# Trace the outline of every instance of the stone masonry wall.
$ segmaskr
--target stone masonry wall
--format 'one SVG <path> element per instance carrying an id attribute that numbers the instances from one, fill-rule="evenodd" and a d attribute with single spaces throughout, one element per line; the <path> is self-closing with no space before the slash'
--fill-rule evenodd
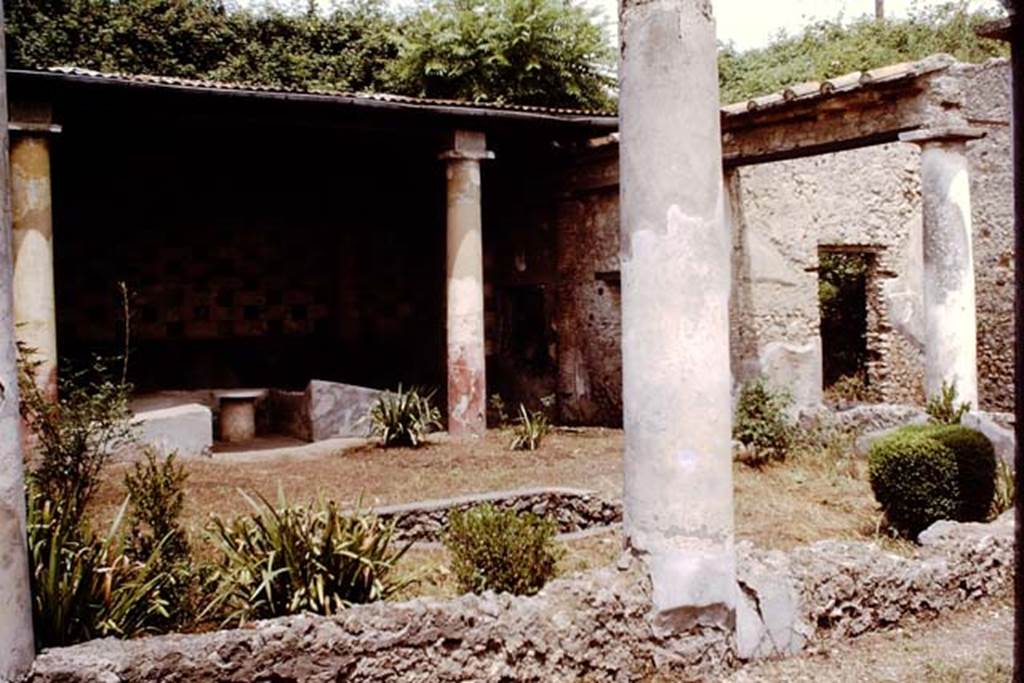
<path id="1" fill-rule="evenodd" d="M 875 401 L 914 402 L 923 401 L 922 224 L 918 149 L 912 144 L 894 143 L 823 155 L 741 168 L 726 173 L 734 239 L 732 317 L 733 375 L 737 383 L 761 373 L 789 388 L 800 403 L 813 404 L 821 399 L 821 351 L 817 269 L 819 248 L 870 252 L 874 261 L 868 279 L 868 374 Z M 618 222 L 617 161 L 613 150 L 585 152 L 567 173 L 558 216 L 559 311 L 557 316 L 560 416 L 567 422 L 618 424 L 621 419 L 620 314 L 617 284 Z M 1009 70 L 1004 60 L 951 67 L 949 74 L 966 91 L 966 112 L 971 124 L 984 129 L 988 137 L 967 146 L 971 166 L 978 323 L 978 357 L 980 408 L 990 411 L 1013 410 L 1013 247 L 1008 95 Z"/>
<path id="2" fill-rule="evenodd" d="M 913 558 L 894 555 L 872 544 L 825 541 L 787 553 L 762 551 L 742 543 L 738 549 L 736 631 L 703 624 L 688 614 L 673 615 L 674 622 L 659 621 L 651 615 L 650 584 L 635 560 L 554 581 L 532 598 L 489 593 L 444 600 L 423 598 L 401 603 L 379 603 L 351 608 L 334 617 L 296 616 L 254 623 L 245 628 L 201 634 L 172 635 L 124 641 L 110 638 L 42 652 L 28 678 L 29 683 L 255 681 L 613 681 L 641 681 L 656 670 L 680 680 L 712 680 L 744 660 L 798 652 L 809 642 L 850 637 L 892 626 L 911 616 L 933 615 L 1010 589 L 1013 564 L 1013 516 L 1010 512 L 991 525 L 939 522 L 922 535 L 922 547 Z"/>

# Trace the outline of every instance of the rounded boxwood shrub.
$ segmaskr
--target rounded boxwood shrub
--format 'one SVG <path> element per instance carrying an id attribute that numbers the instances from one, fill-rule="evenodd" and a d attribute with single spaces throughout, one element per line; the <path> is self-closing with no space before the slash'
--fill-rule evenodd
<path id="1" fill-rule="evenodd" d="M 986 521 L 990 512 L 995 491 L 997 466 L 995 450 L 989 439 L 981 432 L 959 425 L 933 425 L 923 432 L 930 438 L 944 445 L 952 451 L 957 461 L 958 481 L 960 496 L 960 509 L 957 517 L 957 521 Z"/>
<path id="2" fill-rule="evenodd" d="M 961 506 L 957 458 L 951 449 L 928 435 L 927 430 L 915 429 L 902 429 L 875 442 L 869 450 L 869 473 L 872 490 L 885 513 L 889 524 L 899 532 L 913 538 L 935 521 L 942 519 L 957 519 Z"/>
<path id="3" fill-rule="evenodd" d="M 453 511 L 449 516 L 447 528 L 443 541 L 450 554 L 453 573 L 460 587 L 466 591 L 480 593 L 489 590 L 524 595 L 535 594 L 555 573 L 556 564 L 562 552 L 555 543 L 557 526 L 554 520 L 529 513 L 497 508 L 491 504 L 481 504 L 464 511 Z"/>

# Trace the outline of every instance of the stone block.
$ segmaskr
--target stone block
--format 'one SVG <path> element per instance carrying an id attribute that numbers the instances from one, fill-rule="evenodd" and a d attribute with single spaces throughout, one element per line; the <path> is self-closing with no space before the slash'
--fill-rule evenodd
<path id="1" fill-rule="evenodd" d="M 766 345 L 761 352 L 759 362 L 762 374 L 775 387 L 789 391 L 793 399 L 794 407 L 798 408 L 821 405 L 822 399 L 822 356 L 820 339 L 802 345 L 780 342 L 773 342 Z"/>
<path id="2" fill-rule="evenodd" d="M 1015 433 L 1011 430 L 1001 426 L 988 416 L 982 413 L 972 412 L 963 417 L 961 423 L 965 426 L 978 431 L 985 435 L 993 444 L 996 454 L 1001 460 L 1012 467 L 1014 466 L 1015 452 Z"/>
<path id="3" fill-rule="evenodd" d="M 139 440 L 143 443 L 152 446 L 165 455 L 175 451 L 181 457 L 205 456 L 209 454 L 213 441 L 213 423 L 211 409 L 196 402 L 168 407 L 135 412 L 135 421 L 138 426 Z"/>
<path id="4" fill-rule="evenodd" d="M 319 380 L 312 380 L 307 387 L 305 394 L 309 412 L 311 440 L 316 441 L 340 437 L 364 437 L 369 435 L 370 425 L 366 418 L 370 409 L 383 392 L 379 390 L 339 383 Z"/>

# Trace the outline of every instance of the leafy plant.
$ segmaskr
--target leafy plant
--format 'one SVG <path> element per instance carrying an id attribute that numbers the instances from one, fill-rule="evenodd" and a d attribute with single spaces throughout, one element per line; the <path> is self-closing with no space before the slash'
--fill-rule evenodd
<path id="1" fill-rule="evenodd" d="M 991 517 L 997 517 L 1014 506 L 1015 500 L 1015 474 L 1011 465 L 998 457 L 997 463 L 995 489 L 993 497 Z"/>
<path id="2" fill-rule="evenodd" d="M 533 451 L 538 449 L 543 439 L 550 431 L 550 425 L 544 411 L 530 411 L 524 405 L 520 403 L 519 410 L 519 416 L 513 429 L 513 438 L 510 446 L 512 450 L 526 450 Z"/>
<path id="3" fill-rule="evenodd" d="M 280 491 L 278 505 L 274 507 L 259 495 L 256 499 L 241 493 L 253 512 L 227 521 L 213 517 L 209 537 L 221 554 L 213 566 L 209 579 L 213 597 L 201 616 L 222 615 L 226 623 L 237 623 L 306 611 L 325 615 L 334 614 L 352 605 L 386 598 L 407 585 L 392 576 L 395 565 L 409 546 L 396 549 L 393 544 L 395 525 L 365 513 L 340 511 L 334 502 L 321 500 L 310 506 L 290 506 Z"/>
<path id="4" fill-rule="evenodd" d="M 951 425 L 960 424 L 963 416 L 971 410 L 971 402 L 957 403 L 958 393 L 955 382 L 948 384 L 943 380 L 939 395 L 928 398 L 926 406 L 926 412 L 931 423 Z"/>
<path id="5" fill-rule="evenodd" d="M 960 506 L 956 517 L 957 521 L 985 521 L 989 516 L 995 491 L 997 470 L 997 459 L 994 447 L 990 440 L 981 432 L 958 425 L 936 425 L 921 429 L 925 435 L 949 448 L 956 458 Z"/>
<path id="6" fill-rule="evenodd" d="M 743 444 L 737 459 L 752 465 L 760 465 L 770 460 L 784 460 L 793 442 L 794 428 L 787 414 L 791 401 L 790 395 L 786 392 L 770 388 L 764 379 L 759 378 L 744 385 L 739 395 L 733 427 L 733 438 Z"/>
<path id="7" fill-rule="evenodd" d="M 496 393 L 490 396 L 488 400 L 489 407 L 495 423 L 498 427 L 503 429 L 507 427 L 511 421 L 507 411 L 507 406 L 504 400 L 500 394 Z"/>
<path id="8" fill-rule="evenodd" d="M 47 500 L 61 501 L 62 508 L 73 518 L 81 516 L 99 481 L 100 472 L 112 453 L 134 441 L 136 435 L 128 402 L 132 387 L 110 370 L 111 362 L 98 357 L 85 369 L 68 368 L 62 371 L 58 383 L 59 398 L 55 401 L 36 384 L 34 350 L 19 346 L 19 383 L 21 416 L 30 431 L 38 461 L 32 474 L 36 484 Z"/>
<path id="9" fill-rule="evenodd" d="M 873 394 L 867 384 L 864 371 L 843 375 L 832 384 L 825 389 L 826 401 L 833 404 L 854 403 L 862 403 L 871 400 Z"/>
<path id="10" fill-rule="evenodd" d="M 519 404 L 519 415 L 513 427 L 513 436 L 510 446 L 512 450 L 526 450 L 533 451 L 538 449 L 542 441 L 551 431 L 551 425 L 546 411 L 553 405 L 554 396 L 547 396 L 541 399 L 543 409 L 535 411 L 527 409 L 523 404 Z"/>
<path id="11" fill-rule="evenodd" d="M 183 466 L 175 463 L 176 454 L 172 453 L 165 458 L 151 448 L 145 448 L 146 462 L 138 462 L 125 474 L 124 481 L 129 497 L 129 535 L 126 554 L 137 561 L 148 561 L 153 558 L 155 568 L 163 577 L 162 591 L 169 601 L 168 611 L 171 622 L 180 623 L 191 615 L 192 607 L 190 599 L 194 583 L 194 571 L 187 534 L 179 522 L 185 498 L 184 486 L 188 476 Z"/>
<path id="12" fill-rule="evenodd" d="M 378 438 L 384 447 L 419 447 L 428 433 L 441 427 L 439 410 L 431 404 L 435 392 L 423 393 L 417 386 L 404 391 L 400 384 L 396 392 L 384 392 L 372 407 L 368 416 L 372 435 Z"/>
<path id="13" fill-rule="evenodd" d="M 960 495 L 956 457 L 949 448 L 928 436 L 924 431 L 904 428 L 872 444 L 869 453 L 869 475 L 872 489 L 885 514 L 889 525 L 909 538 L 916 538 L 919 533 L 934 522 L 943 519 L 956 519 L 960 509 Z"/>
<path id="14" fill-rule="evenodd" d="M 533 513 L 499 509 L 490 504 L 482 504 L 465 511 L 453 511 L 449 516 L 447 529 L 443 541 L 451 556 L 452 569 L 458 583 L 463 590 L 479 593 L 488 590 L 525 595 L 536 593 L 554 576 L 556 564 L 562 554 L 553 541 L 558 528 L 553 520 L 539 517 Z"/>
<path id="15" fill-rule="evenodd" d="M 127 504 L 123 504 L 106 534 L 98 537 L 84 525 L 80 517 L 70 514 L 72 502 L 53 499 L 30 478 L 28 490 L 27 524 L 34 627 L 37 648 L 60 646 L 108 635 L 128 637 L 152 631 L 168 617 L 168 600 L 161 590 L 166 578 L 158 568 L 159 545 L 146 561 L 138 561 L 124 551 L 121 528 Z"/>
<path id="16" fill-rule="evenodd" d="M 610 90 L 615 86 L 613 52 L 603 28 L 595 19 L 595 11 L 559 0 L 437 0 L 419 7 L 403 22 L 397 58 L 388 66 L 388 87 L 395 92 L 428 97 L 608 110 L 611 105 Z"/>

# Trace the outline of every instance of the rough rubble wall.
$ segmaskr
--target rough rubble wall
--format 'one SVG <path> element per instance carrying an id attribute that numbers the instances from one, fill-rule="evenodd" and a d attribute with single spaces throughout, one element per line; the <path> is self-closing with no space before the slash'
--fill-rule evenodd
<path id="1" fill-rule="evenodd" d="M 966 86 L 966 112 L 971 125 L 984 129 L 987 137 L 968 145 L 968 157 L 970 162 L 976 287 L 979 400 L 984 410 L 1011 412 L 1014 406 L 1014 282 L 1011 145 L 1010 116 L 1010 73 L 1005 64 L 996 62 L 976 67 L 960 67 Z"/>
<path id="2" fill-rule="evenodd" d="M 557 213 L 558 333 L 558 393 L 560 418 L 567 423 L 621 425 L 622 370 L 621 365 L 621 293 L 619 283 L 619 197 L 617 184 L 588 188 L 570 187 L 558 203 Z M 596 158 L 593 164 L 601 171 L 617 174 L 617 159 L 606 155 Z"/>
<path id="3" fill-rule="evenodd" d="M 743 258 L 749 261 L 748 277 L 740 276 L 740 287 L 750 287 L 750 307 L 735 321 L 757 339 L 757 358 L 743 358 L 740 365 L 750 372 L 766 372 L 765 359 L 780 343 L 807 350 L 804 357 L 805 366 L 793 365 L 774 377 L 780 385 L 796 374 L 808 377 L 821 362 L 819 334 L 818 263 L 819 248 L 863 249 L 875 255 L 874 277 L 869 277 L 868 299 L 875 304 L 878 325 L 868 333 L 869 380 L 876 399 L 888 402 L 915 402 L 922 397 L 920 229 L 921 217 L 917 151 L 912 145 L 891 144 L 740 169 L 740 198 L 745 220 L 737 229 L 743 240 Z"/>
<path id="4" fill-rule="evenodd" d="M 814 403 L 821 397 L 821 354 L 817 289 L 818 248 L 865 250 L 875 259 L 868 277 L 868 373 L 874 400 L 889 402 L 923 401 L 922 226 L 918 149 L 914 145 L 895 143 L 812 157 L 745 167 L 727 173 L 734 233 L 732 320 L 733 378 L 740 382 L 760 372 L 789 387 L 801 403 Z M 570 191 L 561 199 L 558 220 L 559 309 L 558 314 L 559 399 L 562 418 L 569 422 L 618 424 L 621 419 L 620 325 L 617 275 L 618 223 L 617 166 L 613 152 L 583 155 L 578 167 L 566 171 Z M 966 112 L 971 124 L 986 129 L 987 137 L 968 146 L 971 169 L 978 321 L 978 357 L 980 408 L 991 411 L 1012 411 L 1013 344 L 1012 191 L 1008 121 L 1009 71 L 1004 61 L 978 66 L 954 66 L 949 74 L 966 92 Z"/>
<path id="5" fill-rule="evenodd" d="M 656 669 L 679 680 L 713 680 L 743 659 L 798 652 L 807 642 L 849 637 L 895 625 L 912 616 L 929 616 L 962 606 L 965 601 L 1006 593 L 1013 578 L 1013 516 L 1010 512 L 991 525 L 939 522 L 922 535 L 922 548 L 911 558 L 887 552 L 872 544 L 825 541 L 786 553 L 759 550 L 745 543 L 737 547 L 738 587 L 737 632 L 699 624 L 677 629 L 651 618 L 650 584 L 635 562 L 621 571 L 613 566 L 554 581 L 533 598 L 502 594 L 467 595 L 447 601 L 432 598 L 358 606 L 331 618 L 304 615 L 257 622 L 244 629 L 122 640 L 111 638 L 45 651 L 38 657 L 28 681 L 35 683 L 189 681 L 469 681 L 643 681 Z"/>

